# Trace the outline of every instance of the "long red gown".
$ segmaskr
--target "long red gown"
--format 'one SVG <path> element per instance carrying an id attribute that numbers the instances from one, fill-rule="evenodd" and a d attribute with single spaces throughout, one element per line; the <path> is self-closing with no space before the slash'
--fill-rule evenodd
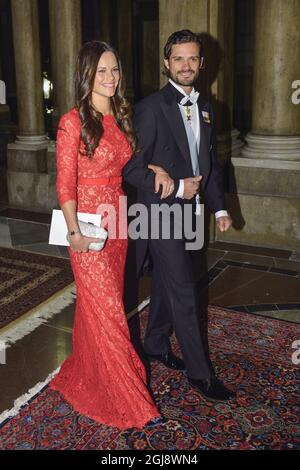
<path id="1" fill-rule="evenodd" d="M 69 248 L 70 258 L 75 278 L 77 297 L 73 336 L 73 353 L 63 364 L 59 372 L 49 384 L 51 388 L 60 392 L 76 411 L 104 424 L 124 429 L 131 427 L 142 428 L 147 422 L 159 415 L 146 386 L 146 376 L 144 368 L 131 342 L 122 299 L 125 261 L 127 249 L 127 239 L 109 239 L 103 250 L 99 252 L 76 253 Z M 77 183 L 80 178 L 97 178 L 121 176 L 122 168 L 131 156 L 131 148 L 112 115 L 103 116 L 104 133 L 92 159 L 80 154 L 77 148 L 85 149 L 80 139 L 80 120 L 78 110 L 74 108 L 61 118 L 57 138 L 57 182 L 58 198 L 60 206 L 69 200 L 77 200 L 77 210 L 83 212 L 96 213 L 99 203 L 112 203 L 118 215 L 119 196 L 124 195 L 120 184 L 85 186 Z"/>

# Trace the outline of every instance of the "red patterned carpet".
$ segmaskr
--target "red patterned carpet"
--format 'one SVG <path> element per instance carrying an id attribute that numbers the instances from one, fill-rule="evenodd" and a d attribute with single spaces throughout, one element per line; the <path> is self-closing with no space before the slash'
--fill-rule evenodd
<path id="1" fill-rule="evenodd" d="M 142 430 L 131 429 L 121 432 L 117 429 L 104 426 L 73 411 L 72 407 L 56 392 L 46 388 L 28 403 L 15 418 L 5 421 L 0 429 L 0 449 L 86 449 L 190 449 L 300 449 L 300 413 L 299 392 L 300 366 L 292 363 L 292 342 L 300 338 L 300 325 L 211 307 L 209 311 L 209 341 L 212 358 L 218 374 L 229 387 L 237 391 L 237 398 L 226 404 L 209 403 L 188 387 L 184 373 L 171 371 L 160 364 L 152 365 L 152 386 L 156 400 L 167 419 L 166 423 L 146 427 Z M 147 309 L 141 315 L 141 327 L 143 331 L 147 314 Z M 178 349 L 173 339 L 173 350 Z"/>
<path id="2" fill-rule="evenodd" d="M 20 317 L 25 313 L 47 300 L 54 294 L 58 292 L 73 282 L 73 275 L 69 260 L 61 258 L 33 253 L 14 249 L 0 247 L 0 282 L 1 288 L 0 311 L 0 326 L 1 328 Z"/>

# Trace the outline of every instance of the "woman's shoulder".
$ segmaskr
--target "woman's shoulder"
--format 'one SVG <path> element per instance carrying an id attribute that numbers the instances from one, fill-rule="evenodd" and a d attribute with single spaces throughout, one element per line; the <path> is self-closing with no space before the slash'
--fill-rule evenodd
<path id="1" fill-rule="evenodd" d="M 80 126 L 80 118 L 78 109 L 75 107 L 74 107 L 60 117 L 60 122 L 72 121 L 70 122 L 74 123 L 78 123 Z"/>
<path id="2" fill-rule="evenodd" d="M 60 120 L 59 121 L 58 128 L 62 128 L 65 129 L 69 128 L 76 129 L 80 130 L 81 124 L 79 113 L 76 107 L 73 107 L 73 108 L 61 116 Z"/>

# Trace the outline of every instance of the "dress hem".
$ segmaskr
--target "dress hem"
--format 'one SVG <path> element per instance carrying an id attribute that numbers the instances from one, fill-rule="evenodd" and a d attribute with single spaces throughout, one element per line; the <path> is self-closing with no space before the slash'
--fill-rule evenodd
<path id="1" fill-rule="evenodd" d="M 49 384 L 49 388 L 56 391 L 60 393 L 69 404 L 73 407 L 74 411 L 78 412 L 78 413 L 96 421 L 101 424 L 107 426 L 117 428 L 120 430 L 124 430 L 132 428 L 143 429 L 147 423 L 156 418 L 161 417 L 161 413 L 157 412 L 156 414 L 149 415 L 149 418 L 141 421 L 135 424 L 121 425 L 114 423 L 110 422 L 106 422 L 97 416 L 90 413 L 87 410 L 83 409 L 81 405 L 77 405 L 74 400 L 69 400 L 66 393 L 61 391 L 56 385 Z M 152 406 L 155 408 L 155 405 Z"/>

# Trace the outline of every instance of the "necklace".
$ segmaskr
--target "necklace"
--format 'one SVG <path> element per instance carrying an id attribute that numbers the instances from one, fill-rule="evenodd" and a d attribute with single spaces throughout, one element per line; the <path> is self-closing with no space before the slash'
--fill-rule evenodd
<path id="1" fill-rule="evenodd" d="M 184 106 L 184 110 L 187 122 L 189 122 L 191 125 L 191 110 L 189 106 Z"/>

